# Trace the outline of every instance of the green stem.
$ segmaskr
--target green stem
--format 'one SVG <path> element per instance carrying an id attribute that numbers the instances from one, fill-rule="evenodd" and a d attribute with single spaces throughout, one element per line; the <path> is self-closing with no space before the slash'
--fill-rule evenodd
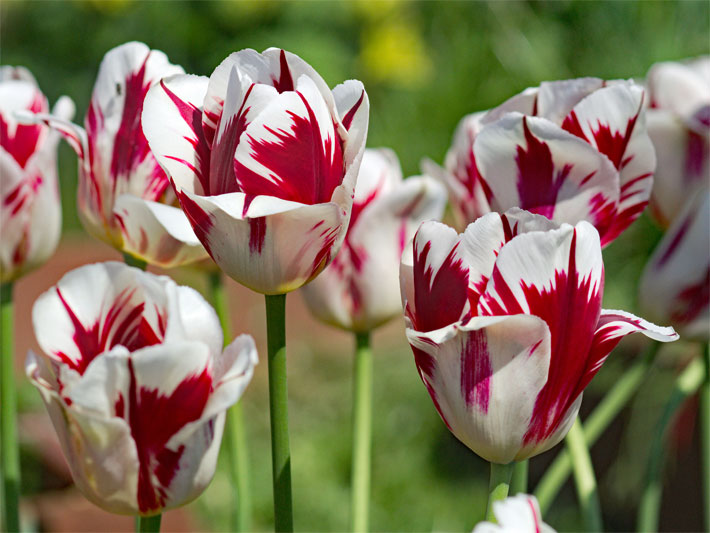
<path id="1" fill-rule="evenodd" d="M 145 533 L 155 533 L 160 531 L 160 529 L 162 514 L 158 514 L 153 516 L 148 517 L 144 517 L 138 516 L 136 519 L 136 523 L 135 528 L 136 532 Z"/>
<path id="2" fill-rule="evenodd" d="M 2 508 L 4 520 L 2 531 L 19 531 L 19 509 L 20 471 L 17 432 L 16 393 L 15 389 L 13 335 L 13 283 L 0 284 L 0 308 L 1 320 L 0 333 L 2 350 L 0 354 L 0 403 L 1 469 L 3 481 L 3 503 Z"/>
<path id="3" fill-rule="evenodd" d="M 573 475 L 577 491 L 578 501 L 583 515 L 586 531 L 593 532 L 599 532 L 603 530 L 601 510 L 599 500 L 596 479 L 588 448 L 586 443 L 581 421 L 577 418 L 565 438 L 566 445 L 572 461 Z"/>
<path id="4" fill-rule="evenodd" d="M 489 495 L 487 505 L 486 520 L 494 523 L 498 523 L 493 512 L 493 503 L 504 499 L 508 496 L 511 477 L 514 467 L 514 462 L 506 465 L 490 462 L 490 468 Z"/>
<path id="5" fill-rule="evenodd" d="M 644 380 L 647 373 L 652 366 L 661 343 L 653 342 L 644 353 L 622 376 L 608 392 L 586 420 L 583 428 L 586 443 L 591 448 L 618 414 L 628 403 Z M 538 500 L 542 514 L 545 515 L 572 470 L 572 462 L 569 454 L 566 449 L 561 449 L 553 462 L 548 468 L 536 487 L 534 494 Z"/>
<path id="6" fill-rule="evenodd" d="M 275 526 L 277 532 L 293 532 L 293 521 L 291 479 L 291 467 L 288 422 L 288 404 L 285 323 L 285 303 L 286 295 L 265 295 L 267 326 L 267 341 L 269 384 L 269 394 L 271 421 L 272 464 Z"/>
<path id="7" fill-rule="evenodd" d="M 369 333 L 357 333 L 356 338 L 356 348 L 354 368 L 353 425 L 352 489 L 351 498 L 351 532 L 360 533 L 368 531 L 371 461 L 372 417 L 372 394 L 373 364 Z"/>
<path id="8" fill-rule="evenodd" d="M 703 492 L 705 517 L 705 531 L 710 532 L 710 344 L 704 343 L 702 347 L 705 364 L 705 379 L 702 385 L 700 393 L 700 417 L 701 439 L 701 455 L 703 478 Z"/>
<path id="9" fill-rule="evenodd" d="M 638 531 L 657 531 L 662 491 L 662 473 L 665 455 L 664 450 L 665 433 L 669 424 L 675 413 L 687 397 L 695 392 L 701 385 L 705 378 L 705 364 L 702 358 L 695 358 L 687 366 L 677 379 L 656 428 L 655 435 L 651 444 L 646 473 L 646 481 L 639 508 L 637 528 Z"/>
<path id="10" fill-rule="evenodd" d="M 133 256 L 129 254 L 124 252 L 123 254 L 124 261 L 127 265 L 138 268 L 142 270 L 146 270 L 147 266 L 146 262 Z"/>
<path id="11" fill-rule="evenodd" d="M 245 532 L 251 530 L 251 495 L 249 479 L 249 459 L 242 403 L 240 401 L 228 410 L 225 428 L 225 445 L 228 461 L 229 474 L 232 487 L 232 503 L 230 511 L 230 531 Z M 222 276 L 220 271 L 214 271 L 209 274 L 209 287 L 212 301 L 219 319 L 223 333 L 225 347 L 232 339 L 226 294 Z"/>
<path id="12" fill-rule="evenodd" d="M 512 495 L 519 494 L 525 494 L 528 490 L 528 467 L 529 465 L 528 460 L 524 460 L 515 463 L 513 471 L 510 490 Z"/>

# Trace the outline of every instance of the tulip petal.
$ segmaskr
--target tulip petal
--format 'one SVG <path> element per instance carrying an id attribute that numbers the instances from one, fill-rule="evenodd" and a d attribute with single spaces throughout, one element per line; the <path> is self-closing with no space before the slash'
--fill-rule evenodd
<path id="1" fill-rule="evenodd" d="M 669 110 L 681 118 L 686 119 L 693 115 L 697 109 L 710 103 L 710 57 L 704 56 L 686 63 L 672 62 L 662 62 L 654 64 L 647 75 L 649 90 L 651 97 L 650 107 Z"/>
<path id="2" fill-rule="evenodd" d="M 26 364 L 26 374 L 40 392 L 48 411 L 76 485 L 89 500 L 107 511 L 124 514 L 135 514 L 135 506 L 138 471 L 138 458 L 135 445 L 130 433 L 130 429 L 124 420 L 115 417 L 109 418 L 98 416 L 94 412 L 75 408 L 67 404 L 57 393 L 56 381 L 46 360 L 29 352 Z"/>
<path id="3" fill-rule="evenodd" d="M 54 359 L 67 365 L 82 374 L 96 356 L 118 345 L 134 349 L 160 342 L 165 333 L 166 320 L 165 313 L 166 303 L 163 286 L 169 279 L 149 277 L 137 269 L 127 267 L 121 263 L 109 262 L 85 266 L 70 272 L 61 279 L 56 286 L 41 295 L 33 307 L 33 322 L 40 347 Z"/>
<path id="4" fill-rule="evenodd" d="M 498 524 L 490 522 L 481 522 L 477 524 L 472 533 L 555 533 L 554 529 L 542 521 L 542 515 L 536 497 L 525 494 L 518 494 L 500 501 L 493 502 L 493 511 Z"/>
<path id="5" fill-rule="evenodd" d="M 251 83 L 245 88 L 235 67 L 231 71 L 222 112 L 219 119 L 218 128 L 212 146 L 210 165 L 209 196 L 239 191 L 235 171 L 235 152 L 242 133 L 251 122 L 268 104 L 272 100 L 277 97 L 277 91 L 272 87 L 265 85 Z"/>
<path id="6" fill-rule="evenodd" d="M 306 206 L 272 197 L 258 196 L 245 207 L 248 197 L 242 193 L 233 193 L 214 197 L 203 197 L 182 193 L 180 197 L 181 204 L 197 235 L 216 263 L 232 278 L 254 290 L 266 294 L 278 294 L 294 290 L 314 278 L 330 261 L 336 252 L 346 213 L 335 203 L 326 203 Z"/>
<path id="7" fill-rule="evenodd" d="M 646 130 L 645 117 L 642 113 L 643 89 L 639 86 L 629 82 L 619 82 L 594 92 L 579 102 L 564 120 L 562 127 L 588 142 L 608 157 L 620 174 L 620 193 L 616 216 L 612 224 L 603 235 L 602 244 L 606 244 L 612 241 L 638 217 L 647 205 L 653 181 L 656 159 L 653 146 Z"/>
<path id="8" fill-rule="evenodd" d="M 533 114 L 547 119 L 560 126 L 564 119 L 577 104 L 587 96 L 604 87 L 605 83 L 602 79 L 590 77 L 544 82 L 540 84 L 536 102 L 536 110 Z"/>
<path id="9" fill-rule="evenodd" d="M 479 315 L 507 315 L 521 313 L 536 315 L 548 324 L 553 342 L 549 378 L 545 387 L 537 398 L 532 419 L 525 438 L 525 444 L 546 441 L 557 429 L 563 416 L 582 390 L 577 385 L 585 374 L 589 351 L 600 312 L 603 287 L 603 267 L 598 233 L 590 224 L 583 222 L 574 227 L 564 225 L 558 230 L 527 233 L 512 239 L 500 252 L 487 287 L 478 304 Z"/>
<path id="10" fill-rule="evenodd" d="M 648 109 L 647 114 L 647 128 L 657 155 L 657 167 L 654 176 L 651 197 L 651 208 L 653 216 L 665 229 L 678 217 L 687 199 L 693 195 L 693 191 L 707 187 L 707 177 L 710 173 L 710 131 L 703 135 L 688 128 L 681 118 L 667 110 L 657 109 Z"/>
<path id="11" fill-rule="evenodd" d="M 602 310 L 597 324 L 587 365 L 586 373 L 577 386 L 580 391 L 584 389 L 597 372 L 609 354 L 622 338 L 631 333 L 639 332 L 652 339 L 659 342 L 671 342 L 677 340 L 679 336 L 672 327 L 661 327 L 626 312 L 617 310 Z"/>
<path id="12" fill-rule="evenodd" d="M 181 189 L 202 194 L 209 189 L 210 159 L 210 149 L 202 130 L 202 105 L 208 85 L 209 78 L 191 75 L 177 75 L 162 80 L 148 91 L 145 99 L 142 118 L 143 131 L 155 156 L 178 190 Z"/>
<path id="13" fill-rule="evenodd" d="M 261 54 L 252 49 L 244 49 L 232 53 L 220 63 L 210 76 L 207 91 L 204 100 L 202 122 L 204 135 L 210 148 L 212 148 L 212 144 L 220 122 L 228 89 L 231 71 L 236 69 L 241 85 L 241 95 L 245 94 L 249 86 L 254 83 L 266 84 L 271 81 L 271 73 L 269 61 Z"/>
<path id="14" fill-rule="evenodd" d="M 421 225 L 414 238 L 412 259 L 403 257 L 403 263 L 412 264 L 412 276 L 413 298 L 405 301 L 405 312 L 415 330 L 425 332 L 434 330 L 464 320 L 470 313 L 470 305 L 467 298 L 467 290 L 469 282 L 469 274 L 460 237 L 455 230 L 441 223 L 429 221 Z M 408 269 L 403 269 L 406 275 Z"/>
<path id="15" fill-rule="evenodd" d="M 209 256 L 193 232 L 188 220 L 182 211 L 178 208 L 155 202 L 148 201 L 132 195 L 120 195 L 114 205 L 114 214 L 119 224 L 123 240 L 122 250 L 151 264 L 166 268 L 171 268 L 204 259 Z"/>
<path id="16" fill-rule="evenodd" d="M 463 235 L 463 239 L 466 261 L 469 266 L 469 288 L 468 299 L 472 309 L 476 310 L 480 295 L 484 292 L 493 271 L 495 262 L 502 247 L 517 235 L 533 231 L 544 231 L 557 229 L 560 225 L 542 216 L 527 212 L 514 207 L 503 214 L 490 213 L 479 218 L 468 226 Z"/>
<path id="17" fill-rule="evenodd" d="M 414 351 L 420 374 L 441 416 L 455 436 L 484 459 L 499 463 L 507 463 L 524 457 L 518 457 L 533 411 L 536 398 L 545 385 L 550 365 L 550 332 L 544 320 L 527 314 L 501 317 L 474 317 L 466 326 L 452 326 L 429 333 L 422 333 L 407 329 L 407 337 Z"/>
<path id="18" fill-rule="evenodd" d="M 240 190 L 251 196 L 265 195 L 306 204 L 316 204 L 330 201 L 334 191 L 343 181 L 344 173 L 342 141 L 335 130 L 332 117 L 323 99 L 310 78 L 301 75 L 297 83 L 297 91 L 280 93 L 246 128 L 237 147 L 235 169 Z"/>
<path id="19" fill-rule="evenodd" d="M 707 326 L 710 321 L 710 257 L 708 253 L 708 244 L 710 240 L 710 193 L 705 188 L 689 198 L 680 214 L 664 236 L 649 260 L 641 277 L 639 292 L 639 302 L 645 314 L 654 321 L 670 323 L 679 330 L 682 336 L 701 341 L 707 341 L 710 331 Z"/>
<path id="20" fill-rule="evenodd" d="M 618 200 L 618 174 L 609 160 L 587 143 L 561 129 L 545 119 L 524 116 L 513 113 L 483 129 L 476 139 L 474 149 L 477 164 L 490 191 L 489 200 L 493 209 L 501 212 L 514 207 L 520 207 L 559 222 L 575 223 L 581 220 L 591 221 L 602 233 L 611 223 Z"/>

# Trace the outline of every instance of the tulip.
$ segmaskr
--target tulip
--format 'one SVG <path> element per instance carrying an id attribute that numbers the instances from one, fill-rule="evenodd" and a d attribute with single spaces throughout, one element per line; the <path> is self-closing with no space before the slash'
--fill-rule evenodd
<path id="1" fill-rule="evenodd" d="M 110 50 L 102 60 L 85 120 L 85 128 L 44 115 L 24 116 L 25 121 L 43 121 L 61 133 L 77 153 L 79 160 L 78 212 L 83 225 L 89 233 L 134 258 L 166 268 L 188 263 L 208 257 L 182 212 L 176 205 L 177 200 L 167 177 L 151 152 L 141 127 L 141 113 L 146 92 L 163 77 L 185 72 L 181 67 L 171 64 L 163 52 L 149 49 L 144 43 L 129 42 Z"/>
<path id="2" fill-rule="evenodd" d="M 269 369 L 275 523 L 276 531 L 288 531 L 293 529 L 287 408 L 285 333 L 285 294 L 312 280 L 324 269 L 337 252 L 345 236 L 352 207 L 355 184 L 365 143 L 369 113 L 367 94 L 359 81 L 349 80 L 331 91 L 312 67 L 293 54 L 272 47 L 261 54 L 249 49 L 233 53 L 219 65 L 210 78 L 182 75 L 172 76 L 149 90 L 143 112 L 143 130 L 154 154 L 174 183 L 181 204 L 198 238 L 217 265 L 228 275 L 245 286 L 266 295 L 267 335 Z"/>
<path id="3" fill-rule="evenodd" d="M 217 265 L 237 282 L 264 294 L 282 294 L 300 287 L 318 275 L 333 258 L 345 236 L 352 205 L 354 188 L 367 133 L 369 103 L 361 82 L 350 80 L 330 91 L 320 76 L 299 57 L 273 47 L 260 54 L 250 49 L 230 54 L 208 78 L 185 75 L 172 76 L 149 90 L 143 114 L 143 129 L 153 152 L 174 183 L 182 206 L 195 232 Z"/>
<path id="4" fill-rule="evenodd" d="M 502 215 L 494 213 L 483 216 L 458 236 L 452 228 L 437 222 L 424 222 L 414 238 L 413 254 L 403 256 L 401 274 L 406 331 L 419 373 L 442 419 L 457 438 L 477 454 L 491 462 L 503 464 L 523 460 L 546 451 L 562 439 L 576 418 L 585 388 L 622 337 L 635 331 L 665 343 L 678 337 L 671 327 L 659 327 L 626 312 L 601 309 L 604 277 L 599 233 L 585 220 L 574 226 L 552 222 L 544 217 L 513 208 Z"/>
<path id="5" fill-rule="evenodd" d="M 502 212 L 513 207 L 519 207 L 559 222 L 576 223 L 584 219 L 593 224 L 600 233 L 602 245 L 609 244 L 640 215 L 648 202 L 656 162 L 652 144 L 646 130 L 642 88 L 630 81 L 607 82 L 593 77 L 542 83 L 539 88 L 530 88 L 494 109 L 464 117 L 457 129 L 443 169 L 429 162 L 424 163 L 424 171 L 444 181 L 461 226 L 491 211 Z"/>
<path id="6" fill-rule="evenodd" d="M 686 203 L 683 209 L 664 236 L 649 260 L 642 275 L 639 292 L 639 302 L 641 307 L 652 319 L 669 323 L 680 332 L 683 337 L 693 340 L 707 342 L 710 335 L 710 256 L 708 248 L 710 241 L 710 192 L 706 188 L 696 192 Z"/>
<path id="7" fill-rule="evenodd" d="M 686 199 L 695 191 L 708 186 L 708 177 L 710 173 L 710 55 L 686 62 L 664 62 L 653 65 L 649 71 L 647 78 L 650 107 L 647 112 L 649 134 L 653 142 L 658 160 L 651 199 L 651 212 L 656 220 L 665 228 L 673 222 L 682 209 Z"/>
<path id="8" fill-rule="evenodd" d="M 366 149 L 358 177 L 350 223 L 343 245 L 331 264 L 317 278 L 301 290 L 309 309 L 320 321 L 357 333 L 369 332 L 402 312 L 398 285 L 399 265 L 404 248 L 413 237 L 420 223 L 425 220 L 438 219 L 442 216 L 446 201 L 445 189 L 430 177 L 414 177 L 403 180 L 400 166 L 395 153 L 387 149 Z"/>
<path id="9" fill-rule="evenodd" d="M 525 494 L 518 494 L 493 503 L 493 512 L 498 523 L 482 522 L 476 525 L 472 533 L 555 533 L 554 529 L 542 521 L 542 516 L 536 497 Z"/>
<path id="10" fill-rule="evenodd" d="M 50 112 L 47 99 L 41 91 L 32 75 L 24 67 L 0 67 L 0 206 L 0 226 L 2 230 L 2 239 L 0 243 L 0 283 L 12 282 L 30 270 L 42 264 L 52 255 L 58 243 L 61 231 L 61 208 L 57 182 L 56 151 L 59 137 L 43 125 L 19 125 L 13 113 L 23 110 L 44 113 Z M 56 118 L 68 120 L 74 115 L 74 103 L 64 95 L 57 101 L 52 112 Z"/>
<path id="11" fill-rule="evenodd" d="M 222 334 L 216 313 L 194 289 L 179 286 L 165 276 L 156 276 L 114 261 L 81 267 L 66 274 L 57 284 L 39 297 L 33 308 L 33 326 L 43 355 L 28 354 L 25 372 L 44 400 L 77 486 L 90 501 L 110 512 L 148 516 L 188 503 L 202 492 L 214 474 L 226 409 L 237 401 L 250 380 L 258 357 L 251 336 L 241 335 L 222 351 Z"/>

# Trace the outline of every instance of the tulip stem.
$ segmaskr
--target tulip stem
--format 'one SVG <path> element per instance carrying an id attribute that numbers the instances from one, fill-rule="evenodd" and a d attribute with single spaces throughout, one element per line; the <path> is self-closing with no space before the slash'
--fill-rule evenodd
<path id="1" fill-rule="evenodd" d="M 3 490 L 2 515 L 4 519 L 2 531 L 19 531 L 19 504 L 20 476 L 19 453 L 17 435 L 17 422 L 13 348 L 13 283 L 2 283 L 0 287 L 0 308 L 1 320 L 0 333 L 2 350 L 0 354 L 0 401 L 1 469 L 3 481 Z"/>
<path id="2" fill-rule="evenodd" d="M 603 530 L 601 510 L 596 479 L 588 447 L 585 441 L 584 431 L 580 419 L 576 418 L 565 439 L 566 445 L 572 461 L 572 467 L 577 493 L 578 500 L 583 516 L 586 531 L 593 532 L 599 532 Z"/>
<path id="3" fill-rule="evenodd" d="M 153 516 L 147 517 L 138 516 L 136 520 L 136 533 L 152 533 L 159 532 L 160 530 L 162 514 L 158 514 Z"/>
<path id="4" fill-rule="evenodd" d="M 292 492 L 291 487 L 291 466 L 288 423 L 288 401 L 285 326 L 285 295 L 265 295 L 267 326 L 267 341 L 269 384 L 269 395 L 271 420 L 272 466 L 275 525 L 275 532 L 293 532 Z"/>
<path id="5" fill-rule="evenodd" d="M 701 454 L 703 478 L 703 492 L 705 517 L 705 531 L 710 531 L 710 344 L 704 343 L 702 347 L 705 364 L 705 379 L 701 387 L 700 396 L 700 417 L 701 439 Z"/>
<path id="6" fill-rule="evenodd" d="M 352 490 L 351 497 L 351 532 L 360 533 L 368 531 L 371 463 L 372 417 L 372 398 L 373 364 L 369 333 L 356 333 L 356 347 L 354 367 L 353 422 Z"/>
<path id="7" fill-rule="evenodd" d="M 515 463 L 512 476 L 510 491 L 512 495 L 519 494 L 523 494 L 527 493 L 528 481 L 528 460 L 524 460 Z"/>
<path id="8" fill-rule="evenodd" d="M 665 456 L 664 451 L 664 445 L 667 429 L 674 415 L 685 399 L 696 391 L 704 381 L 706 372 L 704 361 L 700 358 L 694 358 L 677 378 L 673 389 L 657 424 L 654 437 L 651 442 L 651 446 L 646 471 L 646 478 L 639 508 L 638 516 L 637 531 L 657 531 L 659 519 L 662 490 L 662 474 Z"/>
<path id="9" fill-rule="evenodd" d="M 591 447 L 630 400 L 643 382 L 647 373 L 652 366 L 660 346 L 659 342 L 652 342 L 644 353 L 622 376 L 608 392 L 594 410 L 585 421 L 583 429 L 587 446 Z M 548 468 L 536 487 L 534 493 L 540 505 L 541 513 L 545 515 L 572 470 L 572 463 L 569 452 L 563 448 L 559 452 L 554 461 Z"/>
<path id="10" fill-rule="evenodd" d="M 147 267 L 147 262 L 144 261 L 124 252 L 122 255 L 125 263 L 129 266 L 135 267 L 145 271 Z"/>
<path id="11" fill-rule="evenodd" d="M 227 455 L 229 474 L 232 487 L 232 503 L 230 511 L 230 530 L 240 532 L 251 531 L 251 496 L 249 478 L 249 458 L 242 404 L 241 400 L 227 411 L 227 417 L 225 429 L 225 446 Z M 211 298 L 222 328 L 225 346 L 230 343 L 232 338 L 229 318 L 228 307 L 222 275 L 220 271 L 213 271 L 208 276 Z"/>
<path id="12" fill-rule="evenodd" d="M 486 520 L 490 522 L 497 523 L 496 518 L 493 512 L 493 503 L 504 499 L 508 496 L 510 483 L 514 467 L 514 463 L 505 464 L 501 464 L 490 462 L 490 468 L 489 493 L 486 514 Z"/>

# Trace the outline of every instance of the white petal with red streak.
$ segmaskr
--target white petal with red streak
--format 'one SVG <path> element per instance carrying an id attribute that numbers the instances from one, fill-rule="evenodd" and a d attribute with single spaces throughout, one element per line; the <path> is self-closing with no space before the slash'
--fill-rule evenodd
<path id="1" fill-rule="evenodd" d="M 207 77 L 188 75 L 176 75 L 163 80 L 149 89 L 144 102 L 142 117 L 142 127 L 151 149 L 159 163 L 174 183 L 176 188 L 199 193 L 204 192 L 200 182 L 208 180 L 207 169 L 209 158 L 209 149 L 204 150 L 202 155 L 206 160 L 200 160 L 200 152 L 196 149 L 202 139 L 207 149 L 201 129 L 195 129 L 196 123 L 200 126 L 201 108 L 209 81 Z M 173 93 L 185 110 L 190 113 L 190 122 L 187 122 L 167 91 Z"/>
<path id="2" fill-rule="evenodd" d="M 560 229 L 542 232 L 536 231 L 517 236 L 501 249 L 494 267 L 501 275 L 500 279 L 507 287 L 497 287 L 496 281 L 491 277 L 479 303 L 479 313 L 489 313 L 494 302 L 510 312 L 518 305 L 526 313 L 531 311 L 522 285 L 535 287 L 538 291 L 554 289 L 556 273 L 566 273 L 569 277 L 575 274 L 578 283 L 589 279 L 589 296 L 601 290 L 603 285 L 603 266 L 599 234 L 588 222 L 581 222 L 575 227 L 563 223 Z M 509 302 L 502 291 L 509 288 L 516 302 Z M 575 243 L 575 258 L 570 258 L 570 252 L 573 239 Z M 568 272 L 571 259 L 574 260 L 575 272 Z"/>
<path id="3" fill-rule="evenodd" d="M 237 281 L 258 292 L 266 294 L 280 294 L 294 290 L 312 279 L 327 265 L 335 254 L 343 237 L 346 214 L 341 206 L 331 202 L 313 205 L 305 205 L 266 196 L 256 196 L 245 214 L 243 209 L 245 198 L 244 193 L 233 193 L 212 197 L 187 194 L 209 222 L 209 226 L 196 231 L 212 257 L 224 272 Z M 254 226 L 261 231 L 252 234 Z M 189 207 L 186 212 L 191 219 Z M 327 245 L 332 238 L 332 246 Z"/>
<path id="4" fill-rule="evenodd" d="M 710 331 L 710 297 L 707 292 L 710 281 L 710 257 L 708 250 L 710 239 L 710 193 L 707 188 L 698 191 L 687 200 L 682 210 L 652 254 L 642 274 L 639 290 L 639 301 L 642 311 L 653 320 L 663 323 L 669 323 L 678 329 L 683 337 L 707 341 Z"/>
<path id="5" fill-rule="evenodd" d="M 596 212 L 592 199 L 598 196 L 604 199 L 603 204 L 613 207 L 617 205 L 619 196 L 619 176 L 609 159 L 585 142 L 544 119 L 511 113 L 499 121 L 484 128 L 474 142 L 474 151 L 479 168 L 493 195 L 491 206 L 498 211 L 504 211 L 513 207 L 519 207 L 530 210 L 536 207 L 553 207 L 551 218 L 557 221 L 575 223 L 583 219 L 601 225 L 608 224 L 609 220 Z M 549 151 L 552 160 L 553 174 L 551 181 L 559 181 L 558 175 L 566 165 L 572 165 L 571 169 L 561 185 L 556 196 L 551 194 L 541 203 L 534 197 L 544 187 L 549 189 L 550 185 L 546 183 L 534 184 L 526 181 L 529 196 L 523 198 L 519 189 L 519 170 L 517 161 L 517 149 L 530 151 L 524 132 L 525 123 L 536 142 L 543 143 Z"/>
<path id="6" fill-rule="evenodd" d="M 297 116 L 306 122 L 311 123 L 309 112 L 302 98 L 306 101 L 315 118 L 316 126 L 320 132 L 321 146 L 314 146 L 314 150 L 318 149 L 325 154 L 325 144 L 328 139 L 333 143 L 338 143 L 333 125 L 333 121 L 323 99 L 310 78 L 303 76 L 297 81 L 297 92 L 284 92 L 270 102 L 262 112 L 250 123 L 242 134 L 241 138 L 236 150 L 235 159 L 250 170 L 264 179 L 278 185 L 284 178 L 275 174 L 273 169 L 266 166 L 255 158 L 255 150 L 252 146 L 252 141 L 261 144 L 272 143 L 277 144 L 281 142 L 276 132 L 288 134 L 292 131 L 293 117 Z M 240 184 L 241 190 L 249 190 L 248 184 Z"/>
<path id="7" fill-rule="evenodd" d="M 194 233 L 186 216 L 180 208 L 146 200 L 132 195 L 120 195 L 114 205 L 114 214 L 120 222 L 120 227 L 123 240 L 123 251 L 150 264 L 166 268 L 171 268 L 204 259 L 209 256 Z"/>
<path id="8" fill-rule="evenodd" d="M 591 145 L 606 153 L 619 170 L 620 194 L 616 221 L 603 240 L 609 242 L 625 229 L 632 222 L 639 217 L 649 199 L 653 182 L 653 176 L 656 166 L 656 157 L 653 144 L 646 128 L 646 116 L 642 106 L 644 95 L 643 89 L 632 82 L 619 82 L 598 90 L 585 98 L 575 106 L 574 111 L 585 137 Z M 614 141 L 607 136 L 597 137 L 602 128 L 607 128 Z"/>
<path id="9" fill-rule="evenodd" d="M 114 513 L 131 514 L 136 513 L 136 502 L 138 471 L 138 459 L 135 445 L 128 424 L 121 418 L 107 418 L 95 412 L 70 406 L 59 396 L 57 384 L 49 365 L 45 359 L 29 352 L 26 364 L 27 376 L 40 392 L 48 411 L 76 484 L 88 499 L 102 508 Z"/>
<path id="10" fill-rule="evenodd" d="M 212 140 L 218 128 L 220 117 L 222 113 L 231 71 L 236 68 L 241 86 L 241 95 L 245 93 L 251 83 L 268 83 L 270 79 L 270 69 L 269 62 L 260 54 L 252 49 L 244 49 L 231 54 L 220 63 L 210 76 L 208 86 L 203 105 L 202 125 L 209 144 L 212 147 Z"/>
<path id="11" fill-rule="evenodd" d="M 518 494 L 499 501 L 493 502 L 493 511 L 498 524 L 490 522 L 481 522 L 477 524 L 472 533 L 555 533 L 554 529 L 542 521 L 542 516 L 537 499 L 533 496 L 525 494 Z"/>
<path id="12" fill-rule="evenodd" d="M 61 351 L 74 361 L 81 361 L 82 355 L 74 340 L 75 327 L 69 314 L 59 296 L 59 290 L 67 306 L 84 328 L 90 328 L 95 324 L 103 321 L 119 295 L 126 290 L 135 289 L 135 294 L 119 309 L 121 318 L 143 301 L 153 305 L 145 305 L 143 314 L 149 321 L 154 330 L 158 329 L 155 305 L 164 309 L 166 303 L 165 284 L 175 284 L 168 277 L 156 277 L 117 262 L 108 262 L 82 266 L 65 274 L 56 286 L 43 293 L 35 302 L 32 312 L 32 318 L 38 342 L 43 351 L 51 356 Z M 99 354 L 88 354 L 94 356 Z"/>
<path id="13" fill-rule="evenodd" d="M 452 326 L 445 328 L 446 334 L 439 330 L 426 334 L 407 329 L 406 333 L 410 344 L 430 355 L 435 361 L 431 377 L 422 372 L 422 378 L 436 397 L 441 415 L 456 437 L 477 454 L 488 461 L 505 464 L 524 458 L 518 456 L 537 395 L 546 382 L 550 360 L 550 335 L 548 327 L 542 319 L 526 314 L 496 317 L 475 317 L 465 326 Z"/>
<path id="14" fill-rule="evenodd" d="M 657 158 L 657 166 L 653 179 L 653 186 L 651 194 L 651 213 L 661 226 L 667 228 L 678 216 L 688 198 L 697 190 L 708 186 L 708 177 L 710 170 L 710 156 L 706 157 L 698 175 L 694 176 L 688 170 L 689 143 L 692 134 L 681 119 L 671 111 L 660 109 L 648 109 L 646 113 L 648 133 L 653 143 Z"/>
<path id="15" fill-rule="evenodd" d="M 355 191 L 354 202 L 359 203 L 367 201 L 372 202 L 382 195 L 388 194 L 399 186 L 403 180 L 401 168 L 399 161 L 394 151 L 388 148 L 366 148 L 363 155 Z"/>

